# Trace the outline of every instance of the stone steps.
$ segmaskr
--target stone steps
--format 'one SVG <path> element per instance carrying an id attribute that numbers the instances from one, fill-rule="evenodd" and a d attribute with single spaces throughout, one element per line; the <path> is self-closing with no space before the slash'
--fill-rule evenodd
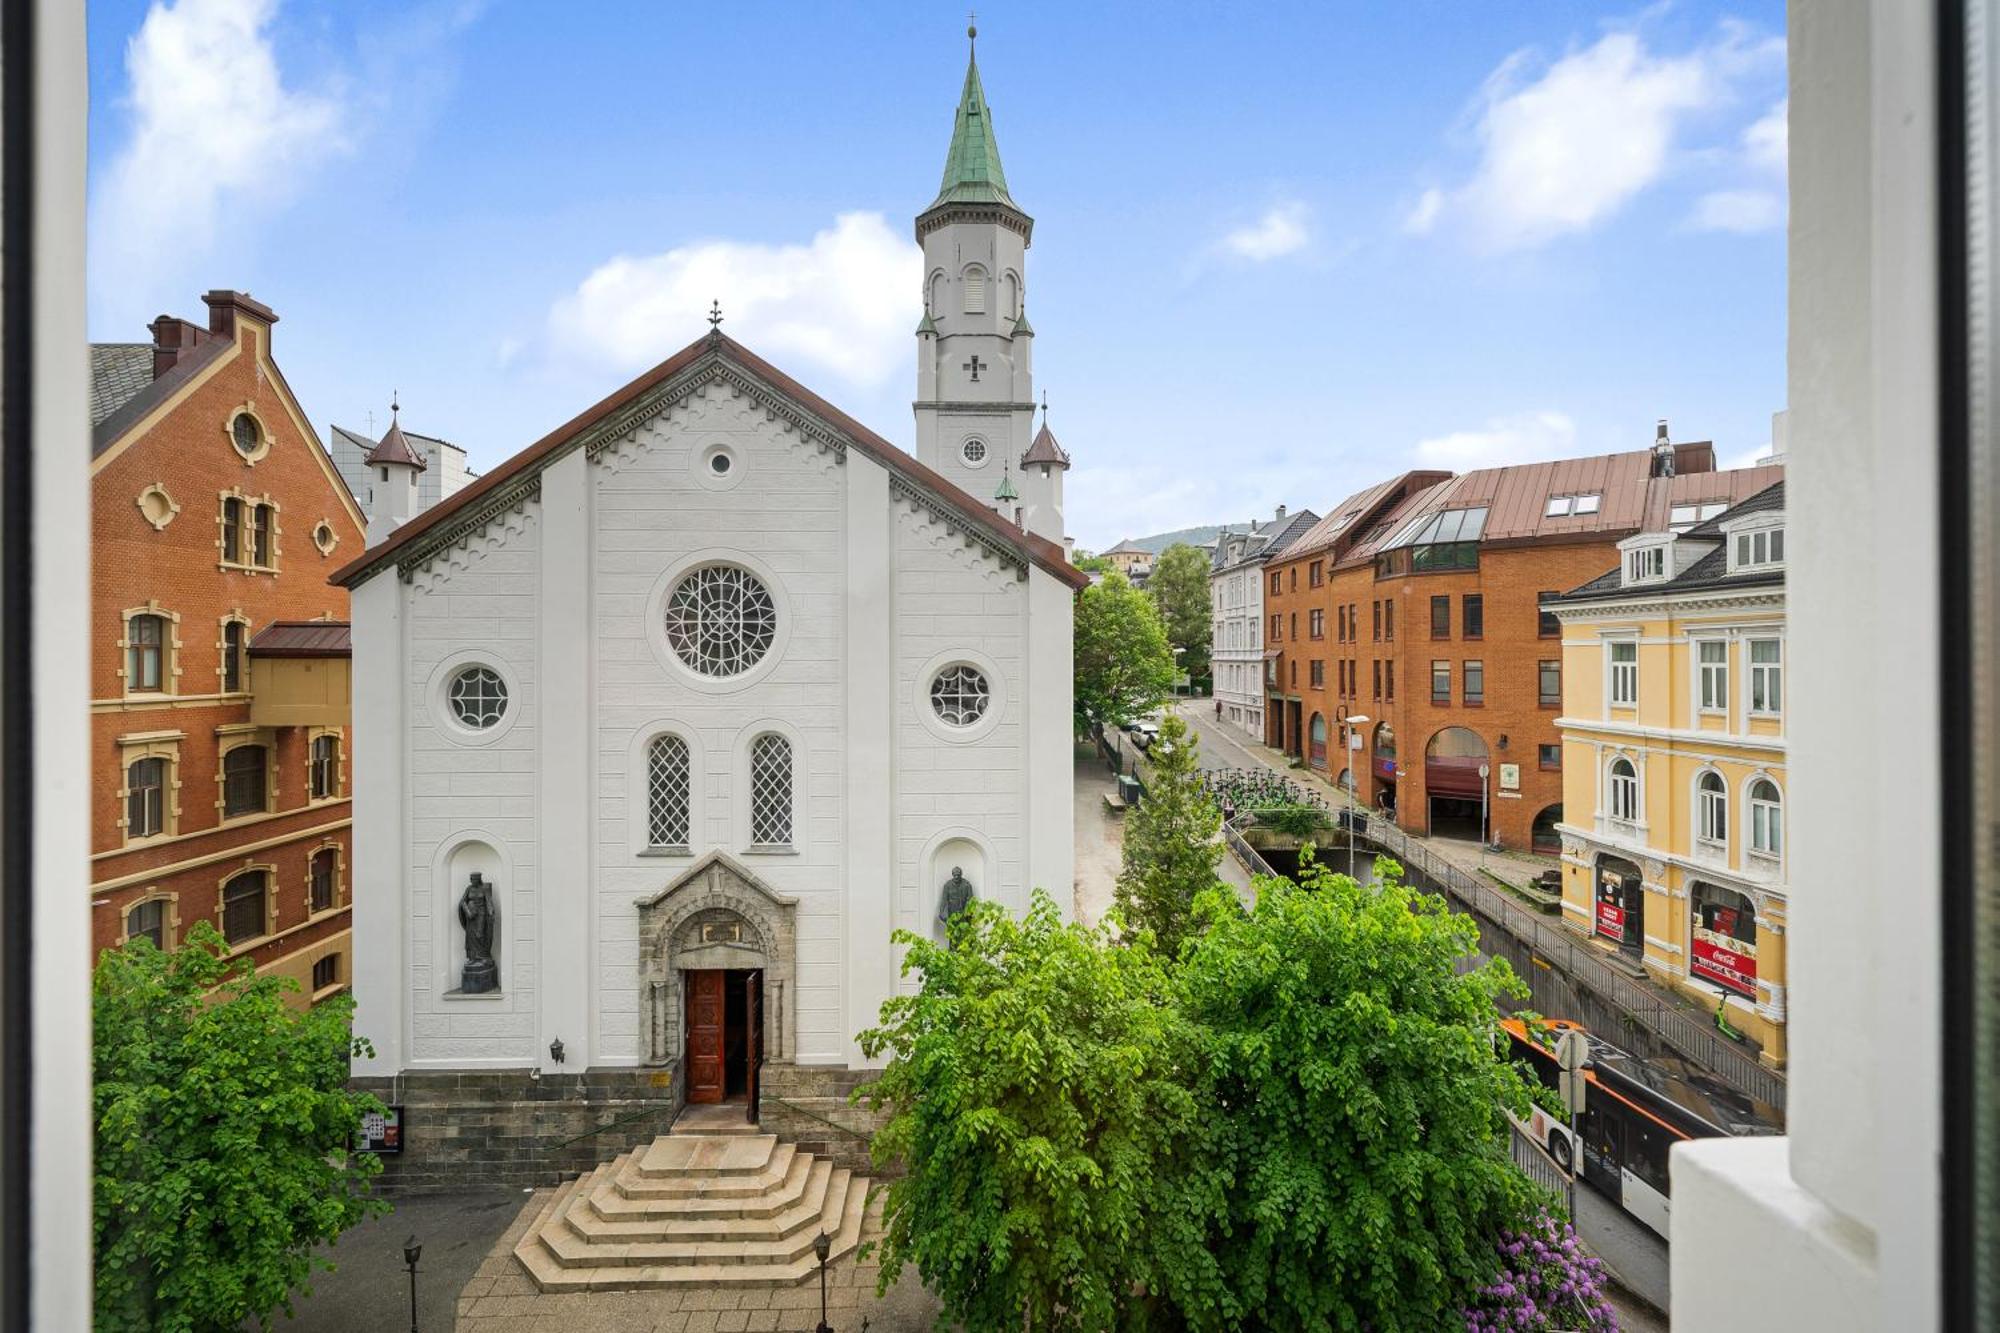
<path id="1" fill-rule="evenodd" d="M 858 1246 L 869 1210 L 868 1180 L 767 1135 L 669 1134 L 566 1183 L 556 1191 L 515 1248 L 518 1261 L 543 1291 L 607 1290 L 721 1284 L 794 1284 L 812 1275 L 819 1265 L 812 1244 L 823 1231 L 831 1238 L 833 1258 Z"/>

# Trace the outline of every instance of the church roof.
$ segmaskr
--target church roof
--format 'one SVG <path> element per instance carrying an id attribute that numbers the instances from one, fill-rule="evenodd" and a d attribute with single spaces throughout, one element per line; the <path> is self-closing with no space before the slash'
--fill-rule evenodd
<path id="1" fill-rule="evenodd" d="M 986 100 L 974 56 L 969 58 L 961 99 L 955 115 L 954 129 L 939 193 L 931 208 L 953 203 L 995 203 L 1018 208 L 1009 195 L 993 129 L 990 108 Z"/>
<path id="2" fill-rule="evenodd" d="M 1062 545 L 1022 529 L 927 466 L 804 387 L 726 335 L 718 332 L 703 336 L 446 499 L 419 514 L 330 576 L 330 583 L 351 588 L 395 565 L 398 556 L 425 535 L 450 527 L 584 443 L 594 427 L 612 421 L 655 390 L 681 376 L 699 374 L 705 366 L 724 364 L 796 407 L 838 439 L 947 508 L 957 519 L 1075 589 L 1087 586 L 1090 578 L 1071 564 Z"/>
<path id="3" fill-rule="evenodd" d="M 1045 463 L 1066 468 L 1070 466 L 1069 455 L 1060 447 L 1045 421 L 1021 461 L 1023 465 Z"/>
<path id="4" fill-rule="evenodd" d="M 427 464 L 422 454 L 413 449 L 402 433 L 396 415 L 392 410 L 392 424 L 364 460 L 370 466 L 391 463 L 411 466 L 421 471 L 426 469 Z"/>

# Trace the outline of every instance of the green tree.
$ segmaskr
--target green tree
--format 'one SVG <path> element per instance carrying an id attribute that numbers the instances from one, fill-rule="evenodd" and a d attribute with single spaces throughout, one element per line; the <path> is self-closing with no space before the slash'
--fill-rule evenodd
<path id="1" fill-rule="evenodd" d="M 1173 689 L 1174 667 L 1164 628 L 1153 603 L 1120 574 L 1113 573 L 1082 591 L 1077 601 L 1074 626 L 1074 707 L 1078 734 L 1086 734 L 1093 725 L 1122 728 L 1162 705 Z"/>
<path id="2" fill-rule="evenodd" d="M 1163 1286 L 1157 1255 L 1175 1245 L 1184 1257 L 1200 1242 L 1191 1220 L 1160 1211 L 1157 1190 L 1167 1157 L 1192 1134 L 1200 1113 L 1189 1080 L 1191 1049 L 1168 996 L 1168 974 L 1149 948 L 1114 946 L 1106 929 L 1065 923 L 1048 895 L 1037 889 L 1025 917 L 1017 919 L 996 903 L 976 901 L 950 923 L 948 946 L 904 931 L 895 935 L 921 988 L 884 1003 L 880 1026 L 860 1035 L 866 1055 L 890 1055 L 881 1077 L 856 1096 L 890 1115 L 871 1145 L 878 1166 L 901 1170 L 887 1188 L 880 1288 L 885 1291 L 909 1262 L 941 1300 L 946 1317 L 974 1333 L 1160 1327 L 1152 1302 L 1133 1293 Z"/>
<path id="3" fill-rule="evenodd" d="M 1435 897 L 1405 888 L 1398 865 L 1384 857 L 1369 888 L 1308 863 L 1298 884 L 1260 879 L 1255 907 L 1245 912 L 1232 894 L 1211 891 L 1197 906 L 1203 926 L 1174 972 L 1180 1006 L 1204 1045 L 1204 1155 L 1218 1165 L 1218 1175 L 1179 1175 L 1159 1206 L 1209 1221 L 1208 1241 L 1167 1272 L 1170 1294 L 1195 1328 L 1430 1330 L 1457 1326 L 1456 1311 L 1494 1271 L 1495 1238 L 1530 1215 L 1538 1199 L 1506 1154 L 1505 1108 L 1527 1114 L 1525 1081 L 1499 1054 L 1497 998 L 1527 993 L 1502 959 L 1471 967 L 1478 928 Z"/>
<path id="4" fill-rule="evenodd" d="M 1079 548 L 1072 552 L 1072 564 L 1082 572 L 1104 574 L 1112 571 L 1113 567 L 1104 556 Z"/>
<path id="5" fill-rule="evenodd" d="M 316 1270 L 333 1266 L 312 1251 L 385 1204 L 369 1197 L 368 1178 L 381 1167 L 373 1156 L 348 1152 L 364 1111 L 381 1109 L 373 1097 L 346 1091 L 350 1055 L 368 1047 L 350 1036 L 351 1000 L 342 996 L 301 1011 L 287 1002 L 291 980 L 257 975 L 247 959 L 229 961 L 220 932 L 201 921 L 178 950 L 165 954 L 143 940 L 105 951 L 94 973 L 95 1327 L 100 1330 L 225 1330 L 254 1317 L 262 1326 Z"/>
<path id="6" fill-rule="evenodd" d="M 1212 624 L 1210 584 L 1210 557 L 1200 548 L 1184 543 L 1173 543 L 1158 557 L 1145 587 L 1160 612 L 1170 645 L 1183 651 L 1179 666 L 1196 679 L 1209 679 Z"/>
<path id="7" fill-rule="evenodd" d="M 1220 837 L 1221 814 L 1201 783 L 1197 739 L 1181 718 L 1169 713 L 1148 755 L 1149 765 L 1145 799 L 1126 817 L 1122 867 L 1115 889 L 1115 899 L 1129 924 L 1153 931 L 1159 952 L 1168 960 L 1177 956 L 1192 927 L 1193 905 L 1198 894 L 1218 885 L 1216 868 L 1224 850 Z"/>

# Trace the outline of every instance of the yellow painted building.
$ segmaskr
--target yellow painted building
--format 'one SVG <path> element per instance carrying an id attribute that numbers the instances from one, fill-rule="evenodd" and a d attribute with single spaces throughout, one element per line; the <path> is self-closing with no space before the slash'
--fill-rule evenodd
<path id="1" fill-rule="evenodd" d="M 1542 605 L 1562 627 L 1564 821 L 1561 825 L 1565 927 L 1641 965 L 1651 978 L 1723 1011 L 1727 1024 L 1759 1046 L 1764 1062 L 1782 1067 L 1786 1051 L 1785 696 L 1784 489 L 1782 481 L 1723 512 L 1687 505 L 1673 514 L 1675 531 L 1637 535 L 1620 544 L 1620 568 Z"/>

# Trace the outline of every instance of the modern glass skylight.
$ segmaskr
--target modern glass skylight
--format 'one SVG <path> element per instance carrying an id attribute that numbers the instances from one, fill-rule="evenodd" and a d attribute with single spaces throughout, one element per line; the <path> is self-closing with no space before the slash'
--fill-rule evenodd
<path id="1" fill-rule="evenodd" d="M 1482 506 L 1444 510 L 1418 518 L 1393 541 L 1388 549 L 1401 547 L 1478 541 L 1483 531 L 1489 508 Z"/>
<path id="2" fill-rule="evenodd" d="M 1602 493 L 1586 493 L 1573 495 L 1552 496 L 1546 501 L 1545 517 L 1576 516 L 1593 514 L 1599 511 Z"/>

